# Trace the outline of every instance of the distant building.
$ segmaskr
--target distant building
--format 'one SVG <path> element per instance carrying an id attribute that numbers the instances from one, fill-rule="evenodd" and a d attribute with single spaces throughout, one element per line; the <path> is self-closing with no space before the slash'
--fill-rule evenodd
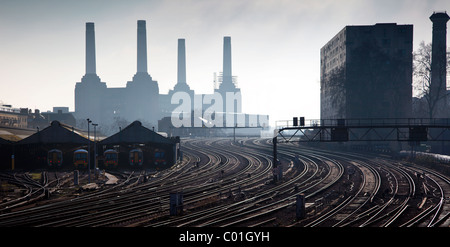
<path id="1" fill-rule="evenodd" d="M 383 23 L 369 26 L 346 26 L 325 45 L 321 49 L 320 53 L 321 59 L 320 81 L 321 85 L 321 119 L 380 118 L 406 118 L 411 117 L 412 89 L 412 73 L 413 25 L 398 25 L 394 23 Z"/>
<path id="2" fill-rule="evenodd" d="M 76 121 L 71 111 L 70 113 L 68 107 L 54 107 L 52 112 L 49 111 L 41 113 L 39 109 L 35 109 L 34 114 L 31 109 L 25 108 L 14 108 L 10 105 L 2 105 L 0 108 L 0 127 L 4 127 L 26 129 L 42 129 L 48 127 L 52 121 L 58 121 L 67 125 L 74 126 L 76 125 Z"/>
<path id="3" fill-rule="evenodd" d="M 1 105 L 0 108 L 0 126 L 6 127 L 23 128 L 27 128 L 28 120 L 27 122 L 28 109 L 20 108 L 21 109 L 15 108 L 14 108 L 10 105 Z"/>
<path id="4" fill-rule="evenodd" d="M 138 19 L 137 36 L 137 71 L 132 80 L 126 83 L 126 87 L 116 88 L 108 88 L 105 82 L 102 82 L 96 72 L 95 38 L 94 23 L 86 23 L 86 74 L 82 77 L 81 82 L 77 82 L 75 88 L 75 118 L 81 122 L 76 125 L 82 127 L 83 123 L 87 118 L 101 125 L 113 125 L 120 122 L 131 122 L 138 120 L 148 127 L 157 127 L 158 121 L 165 117 L 171 117 L 173 112 L 181 112 L 179 106 L 183 104 L 188 107 L 182 109 L 189 114 L 194 110 L 201 108 L 198 112 L 202 113 L 210 107 L 214 105 L 214 111 L 234 114 L 242 112 L 241 97 L 240 89 L 236 87 L 235 79 L 232 75 L 231 64 L 231 37 L 224 37 L 223 79 L 220 87 L 211 94 L 197 94 L 188 86 L 186 75 L 186 48 L 184 39 L 178 39 L 178 67 L 177 82 L 173 90 L 169 90 L 168 94 L 163 94 L 159 92 L 158 82 L 152 79 L 147 69 L 146 21 Z M 235 115 L 225 114 L 230 119 Z M 268 120 L 269 116 L 263 116 Z"/>
<path id="5" fill-rule="evenodd" d="M 46 120 L 48 124 L 47 125 L 54 121 L 58 121 L 64 124 L 72 126 L 76 126 L 76 122 L 75 118 L 71 112 L 69 112 L 69 108 L 67 107 L 53 107 L 53 111 L 43 112 L 41 114 Z"/>

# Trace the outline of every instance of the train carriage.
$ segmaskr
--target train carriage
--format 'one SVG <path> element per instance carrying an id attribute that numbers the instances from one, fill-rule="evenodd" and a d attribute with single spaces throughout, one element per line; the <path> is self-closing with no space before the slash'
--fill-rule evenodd
<path id="1" fill-rule="evenodd" d="M 74 156 L 73 159 L 75 168 L 86 168 L 88 163 L 88 151 L 87 151 L 83 149 L 79 149 L 74 152 Z"/>
<path id="2" fill-rule="evenodd" d="M 158 170 L 167 168 L 166 167 L 167 163 L 165 152 L 163 149 L 155 149 L 153 157 L 154 161 L 155 168 Z"/>
<path id="3" fill-rule="evenodd" d="M 131 166 L 142 166 L 142 165 L 144 161 L 143 153 L 141 149 L 137 148 L 136 149 L 132 149 L 129 153 L 129 162 Z"/>
<path id="4" fill-rule="evenodd" d="M 57 149 L 53 149 L 49 151 L 48 152 L 47 159 L 47 163 L 49 167 L 61 167 L 63 162 L 63 154 L 61 150 Z"/>
<path id="5" fill-rule="evenodd" d="M 107 168 L 115 168 L 118 166 L 119 160 L 119 154 L 116 150 L 112 149 L 109 149 L 104 152 L 104 166 Z"/>

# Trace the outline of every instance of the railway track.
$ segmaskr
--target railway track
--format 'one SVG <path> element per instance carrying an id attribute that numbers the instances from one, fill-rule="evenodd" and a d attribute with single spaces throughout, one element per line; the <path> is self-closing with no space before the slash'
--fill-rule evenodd
<path id="1" fill-rule="evenodd" d="M 314 199 L 312 196 L 308 196 L 311 205 L 310 216 L 308 219 L 297 222 L 289 226 L 401 226 L 405 226 L 402 222 L 416 215 L 425 215 L 417 205 L 422 198 L 416 196 L 417 192 L 417 179 L 411 174 L 416 174 L 419 172 L 407 169 L 397 161 L 373 156 L 369 155 L 370 157 L 352 154 L 347 158 L 348 154 L 344 154 L 339 152 L 326 152 L 308 149 L 300 149 L 291 145 L 286 145 L 280 149 L 282 150 L 286 149 L 295 154 L 313 152 L 343 162 L 351 162 L 344 167 L 351 169 L 349 165 L 353 165 L 353 169 L 357 169 L 362 174 L 362 178 L 358 193 L 351 195 L 343 196 L 342 200 L 338 200 L 332 203 L 328 200 L 329 207 L 324 207 L 323 213 L 318 214 L 317 204 L 323 204 L 323 198 Z M 448 205 L 442 213 L 438 208 L 444 208 L 446 196 L 442 194 L 448 191 L 448 179 L 440 174 L 441 187 L 445 187 L 447 189 L 434 189 L 441 192 L 434 196 L 440 199 L 426 211 L 440 212 L 438 216 L 434 217 L 439 225 L 434 225 L 430 222 L 426 226 L 448 226 Z M 430 200 L 426 200 L 427 204 L 433 204 Z M 418 170 L 423 171 L 421 167 L 415 166 Z M 273 224 L 273 219 L 268 223 Z M 343 184 L 345 184 L 345 179 L 342 180 Z M 423 216 L 420 220 L 424 221 Z M 354 187 L 358 185 L 351 184 Z M 386 190 L 389 185 L 389 191 Z"/>
<path id="2" fill-rule="evenodd" d="M 115 175 L 122 177 L 116 185 L 103 186 L 96 191 L 82 193 L 76 197 L 35 206 L 21 208 L 32 199 L 41 202 L 46 194 L 54 192 L 70 177 L 70 173 L 59 178 L 50 173 L 43 173 L 41 181 L 37 182 L 26 175 L 2 174 L 0 178 L 22 188 L 24 196 L 0 204 L 0 226 L 218 226 L 293 226 L 316 227 L 325 226 L 340 227 L 359 226 L 363 227 L 416 226 L 424 227 L 449 226 L 450 208 L 449 204 L 450 182 L 448 178 L 434 171 L 414 164 L 375 155 L 322 150 L 290 144 L 279 144 L 279 154 L 280 166 L 283 170 L 283 179 L 277 182 L 273 181 L 272 147 L 270 139 L 242 139 L 235 143 L 227 139 L 182 139 L 183 161 L 166 170 L 153 174 L 137 171 Z M 183 215 L 169 216 L 169 194 L 173 192 L 183 192 Z M 306 201 L 306 216 L 302 219 L 296 219 L 295 214 L 296 197 L 304 193 Z"/>
<path id="3" fill-rule="evenodd" d="M 20 190 L 22 191 L 22 196 L 15 198 L 11 198 L 0 203 L 0 212 L 9 211 L 27 204 L 31 204 L 44 198 L 48 198 L 51 194 L 57 190 L 63 185 L 68 182 L 69 174 L 65 173 L 47 172 L 45 171 L 40 173 L 40 177 L 39 181 L 33 179 L 29 173 L 18 174 L 16 173 L 4 173 L 0 174 L 0 180 L 11 184 L 16 186 Z"/>

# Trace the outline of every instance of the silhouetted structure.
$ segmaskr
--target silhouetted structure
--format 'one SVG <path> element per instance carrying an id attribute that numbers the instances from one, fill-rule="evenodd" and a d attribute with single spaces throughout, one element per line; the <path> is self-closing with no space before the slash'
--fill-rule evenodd
<path id="1" fill-rule="evenodd" d="M 86 23 L 86 72 L 81 81 L 76 84 L 75 93 L 75 111 L 78 119 L 84 119 L 89 118 L 95 122 L 100 123 L 107 123 L 118 117 L 129 119 L 143 119 L 150 122 L 156 122 L 159 118 L 159 91 L 157 82 L 153 81 L 147 70 L 146 26 L 145 21 L 139 20 L 137 30 L 137 71 L 132 80 L 127 82 L 126 88 L 107 88 L 106 83 L 102 82 L 96 73 L 95 54 L 95 44 L 94 23 Z"/>
<path id="2" fill-rule="evenodd" d="M 82 147 L 87 147 L 89 142 L 87 138 L 82 133 L 70 126 L 61 123 L 57 121 L 53 121 L 51 125 L 23 139 L 15 144 L 15 149 L 14 153 L 16 165 L 16 169 L 35 169 L 47 167 L 47 156 L 49 151 L 53 149 L 58 149 L 62 151 L 63 155 L 63 161 L 61 165 L 64 168 L 68 168 L 73 166 L 73 151 L 74 151 Z M 93 151 L 90 157 L 93 158 Z"/>
<path id="3" fill-rule="evenodd" d="M 96 121 L 102 116 L 104 100 L 105 97 L 106 83 L 102 82 L 96 73 L 95 48 L 95 38 L 94 23 L 88 22 L 86 25 L 86 74 L 82 77 L 81 82 L 77 82 L 75 88 L 75 106 L 76 116 L 79 118 L 85 119 L 90 117 Z"/>
<path id="4" fill-rule="evenodd" d="M 431 75 L 429 102 L 433 107 L 431 115 L 434 118 L 443 118 L 449 116 L 448 111 L 447 97 L 446 72 L 447 59 L 446 48 L 446 24 L 450 17 L 444 12 L 435 12 L 430 16 L 430 20 L 433 22 L 432 41 Z"/>
<path id="5" fill-rule="evenodd" d="M 184 92 L 188 94 L 191 100 L 191 109 L 194 109 L 194 100 L 195 93 L 193 89 L 192 91 L 187 83 L 186 68 L 186 50 L 185 39 L 178 39 L 177 68 L 177 82 L 173 90 L 169 90 L 168 96 L 162 96 L 160 100 L 161 110 L 163 116 L 170 116 L 172 112 L 176 107 L 177 105 L 171 105 L 171 99 L 174 94 L 178 92 Z"/>
<path id="6" fill-rule="evenodd" d="M 70 112 L 68 107 L 53 107 L 53 111 L 43 112 L 41 114 L 44 118 L 46 120 L 45 125 L 40 124 L 43 127 L 47 127 L 49 123 L 53 122 L 54 121 L 58 121 L 62 123 L 67 125 L 74 126 L 76 125 L 76 120 L 72 113 Z"/>
<path id="7" fill-rule="evenodd" d="M 380 118 L 407 118 L 411 116 L 412 85 L 412 55 L 413 25 L 398 25 L 394 23 L 383 23 L 370 26 L 347 26 L 343 29 L 321 49 L 321 119 Z"/>
<path id="8" fill-rule="evenodd" d="M 236 87 L 236 78 L 232 74 L 232 67 L 231 44 L 231 37 L 224 37 L 223 50 L 223 73 L 221 78 L 222 82 L 219 86 L 220 87 L 214 91 L 217 92 L 221 95 L 224 100 L 223 105 L 223 112 L 227 112 L 226 119 L 233 118 L 235 119 L 229 121 L 234 123 L 238 122 L 235 115 L 231 113 L 242 113 L 242 108 L 241 101 L 242 103 L 241 93 L 240 89 Z M 229 107 L 230 106 L 234 106 L 232 112 L 229 112 L 229 109 L 227 109 L 227 103 Z M 232 93 L 233 97 L 227 97 L 227 93 Z"/>
<path id="9" fill-rule="evenodd" d="M 231 37 L 224 37 L 223 79 L 218 89 L 212 94 L 206 94 L 196 95 L 187 83 L 186 70 L 186 47 L 184 39 L 178 39 L 178 73 L 176 86 L 166 94 L 159 94 L 158 82 L 153 80 L 148 72 L 147 63 L 147 53 L 146 22 L 138 19 L 137 26 L 137 71 L 132 80 L 128 81 L 125 88 L 107 88 L 106 83 L 102 82 L 96 73 L 95 54 L 95 42 L 94 23 L 86 23 L 86 73 L 80 82 L 76 83 L 75 92 L 75 112 L 77 119 L 83 120 L 88 118 L 99 124 L 110 124 L 119 119 L 125 119 L 130 122 L 138 120 L 156 127 L 158 120 L 164 117 L 170 117 L 180 102 L 171 103 L 173 95 L 178 92 L 186 92 L 191 102 L 189 112 L 201 107 L 199 112 L 203 115 L 204 110 L 217 103 L 215 99 L 220 95 L 223 100 L 222 105 L 218 104 L 214 111 L 234 114 L 242 112 L 240 89 L 236 87 L 236 80 L 231 71 Z M 268 126 L 268 116 L 261 116 L 267 120 L 266 126 Z"/>

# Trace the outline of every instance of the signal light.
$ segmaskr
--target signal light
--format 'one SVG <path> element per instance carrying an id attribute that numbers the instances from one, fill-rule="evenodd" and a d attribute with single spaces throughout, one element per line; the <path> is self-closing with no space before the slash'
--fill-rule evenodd
<path id="1" fill-rule="evenodd" d="M 293 117 L 293 126 L 305 126 L 305 119 L 304 117 L 300 117 L 300 121 L 299 123 L 299 118 L 297 117 Z"/>
<path id="2" fill-rule="evenodd" d="M 298 118 L 297 117 L 293 117 L 293 126 L 298 126 Z"/>

